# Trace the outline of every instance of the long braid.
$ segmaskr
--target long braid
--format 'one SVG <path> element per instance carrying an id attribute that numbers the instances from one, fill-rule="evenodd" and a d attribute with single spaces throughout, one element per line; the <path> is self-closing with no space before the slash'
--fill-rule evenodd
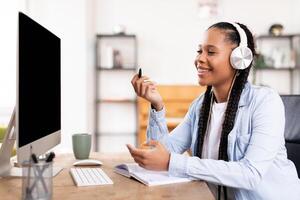
<path id="1" fill-rule="evenodd" d="M 220 140 L 219 155 L 219 159 L 223 160 L 228 161 L 227 149 L 228 139 L 228 135 L 233 128 L 237 111 L 240 98 L 242 92 L 245 84 L 246 84 L 248 75 L 249 75 L 250 68 L 248 68 L 244 70 L 237 76 L 232 88 L 229 99 L 227 107 L 225 112 L 225 116 L 224 121 L 222 127 L 222 131 Z"/>
<path id="2" fill-rule="evenodd" d="M 230 93 L 229 99 L 225 113 L 224 121 L 222 127 L 220 142 L 218 159 L 227 161 L 229 160 L 227 152 L 228 142 L 228 134 L 230 133 L 234 126 L 236 115 L 238 108 L 239 100 L 247 80 L 251 68 L 252 62 L 249 68 L 242 70 L 238 70 L 238 74 L 234 82 Z M 200 159 L 202 155 L 203 143 L 205 137 L 208 120 L 210 109 L 211 94 L 211 86 L 208 86 L 205 95 L 200 111 L 200 115 L 198 125 L 198 136 L 196 154 Z M 210 28 L 217 28 L 225 31 L 226 36 L 226 40 L 235 44 L 240 44 L 240 37 L 235 28 L 232 24 L 224 22 L 220 22 L 211 26 Z M 254 56 L 256 56 L 254 42 L 252 34 L 246 26 L 242 24 L 238 23 L 245 32 L 247 36 L 248 46 L 251 50 Z M 227 199 L 227 190 L 225 186 L 223 186 L 225 199 Z M 221 187 L 222 186 L 218 186 L 218 199 L 220 199 Z"/>
<path id="3" fill-rule="evenodd" d="M 203 144 L 207 126 L 208 121 L 208 117 L 210 110 L 211 97 L 212 93 L 211 94 L 212 86 L 207 86 L 206 93 L 205 91 L 204 98 L 201 109 L 200 110 L 200 115 L 198 123 L 198 138 L 199 138 L 197 142 L 198 143 L 197 145 L 198 147 L 195 155 L 201 158 Z"/>

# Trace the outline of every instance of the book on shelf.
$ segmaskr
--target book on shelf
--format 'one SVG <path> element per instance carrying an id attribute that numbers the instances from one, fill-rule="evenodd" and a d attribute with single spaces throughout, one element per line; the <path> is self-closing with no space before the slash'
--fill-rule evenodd
<path id="1" fill-rule="evenodd" d="M 178 177 L 170 176 L 167 171 L 154 171 L 145 169 L 141 167 L 136 163 L 124 163 L 114 167 L 114 171 L 117 173 L 129 178 L 133 178 L 142 183 L 148 186 L 153 186 L 169 184 L 180 183 L 186 182 L 190 182 L 191 180 L 187 178 Z"/>

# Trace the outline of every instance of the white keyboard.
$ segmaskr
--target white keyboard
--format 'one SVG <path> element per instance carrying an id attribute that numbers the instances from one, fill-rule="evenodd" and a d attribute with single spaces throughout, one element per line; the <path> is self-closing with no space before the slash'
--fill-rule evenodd
<path id="1" fill-rule="evenodd" d="M 98 168 L 72 168 L 71 167 L 70 172 L 76 185 L 79 186 L 89 186 L 106 185 L 113 184 L 113 182 L 105 173 L 102 169 Z"/>

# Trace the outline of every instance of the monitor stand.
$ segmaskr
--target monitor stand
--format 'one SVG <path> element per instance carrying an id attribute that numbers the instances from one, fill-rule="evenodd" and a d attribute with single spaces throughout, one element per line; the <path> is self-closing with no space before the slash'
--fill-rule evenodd
<path id="1" fill-rule="evenodd" d="M 15 109 L 14 109 L 4 137 L 2 145 L 0 151 L 0 177 L 22 177 L 22 168 L 18 167 L 14 167 L 11 163 L 11 156 L 16 139 L 15 126 L 15 113 Z M 55 176 L 64 168 L 59 167 L 53 167 L 53 176 Z"/>

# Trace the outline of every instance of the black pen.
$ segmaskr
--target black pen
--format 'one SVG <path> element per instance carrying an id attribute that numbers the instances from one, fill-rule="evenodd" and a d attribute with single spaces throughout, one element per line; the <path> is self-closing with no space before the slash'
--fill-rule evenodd
<path id="1" fill-rule="evenodd" d="M 140 67 L 138 73 L 138 78 L 141 78 L 142 76 L 142 69 Z"/>
<path id="2" fill-rule="evenodd" d="M 46 162 L 52 162 L 53 158 L 55 157 L 55 153 L 54 152 L 50 152 L 50 153 L 46 159 Z"/>
<path id="3" fill-rule="evenodd" d="M 36 165 L 38 162 L 37 156 L 33 153 L 32 155 L 31 153 L 31 158 Z"/>

